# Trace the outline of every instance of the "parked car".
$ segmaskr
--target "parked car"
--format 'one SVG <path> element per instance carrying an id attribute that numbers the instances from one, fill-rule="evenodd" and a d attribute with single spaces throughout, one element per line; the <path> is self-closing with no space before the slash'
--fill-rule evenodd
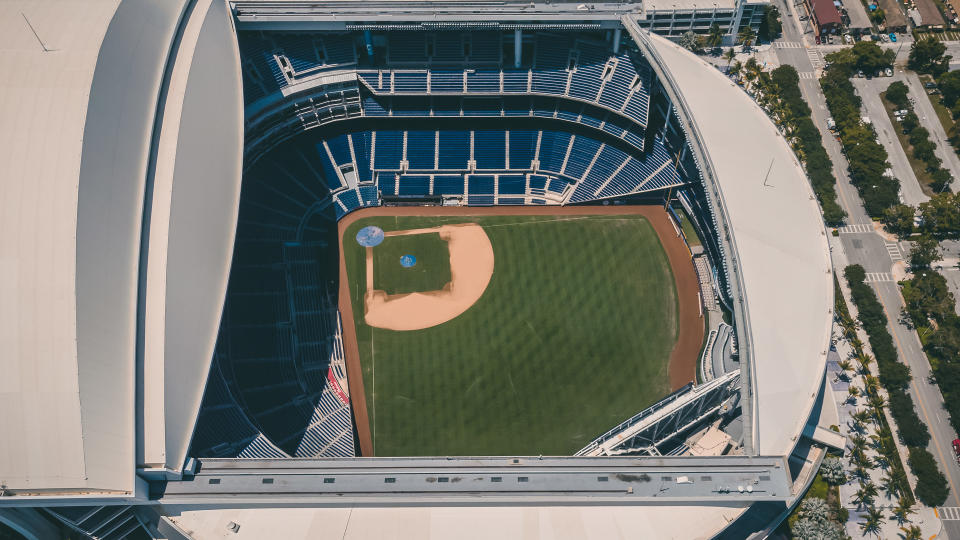
<path id="1" fill-rule="evenodd" d="M 928 89 L 933 89 L 937 87 L 936 83 L 932 82 L 929 82 L 925 83 L 924 87 Z"/>
<path id="2" fill-rule="evenodd" d="M 886 68 L 884 71 L 885 75 L 888 77 L 892 77 L 893 75 L 893 70 L 890 68 Z"/>
<path id="3" fill-rule="evenodd" d="M 894 33 L 890 33 L 889 36 L 891 42 L 896 42 L 897 40 L 896 34 Z"/>
<path id="4" fill-rule="evenodd" d="M 845 34 L 843 37 L 845 43 L 850 44 L 851 44 L 854 42 L 853 37 L 849 34 Z"/>

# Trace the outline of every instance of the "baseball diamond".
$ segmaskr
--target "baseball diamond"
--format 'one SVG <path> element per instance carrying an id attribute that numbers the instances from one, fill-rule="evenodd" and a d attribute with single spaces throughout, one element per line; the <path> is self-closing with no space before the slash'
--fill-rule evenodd
<path id="1" fill-rule="evenodd" d="M 361 449 L 364 455 L 560 455 L 572 453 L 610 426 L 693 379 L 695 359 L 703 338 L 703 323 L 698 314 L 696 280 L 687 250 L 660 207 L 640 206 L 543 209 L 384 208 L 359 211 L 340 223 L 343 256 L 340 305 L 344 318 L 348 372 Z M 434 313 L 446 309 L 432 298 L 485 278 L 490 281 L 455 316 L 435 324 Z M 371 320 L 374 295 L 421 301 Z M 374 248 L 363 247 L 352 240 L 360 228 L 374 225 L 386 231 L 386 241 Z M 416 256 L 418 272 L 400 266 L 396 250 Z M 481 235 L 460 240 L 449 231 L 478 231 Z M 467 265 L 456 262 L 456 249 L 474 257 Z M 484 244 L 492 246 L 490 262 L 483 262 Z M 450 248 L 444 238 L 470 243 Z M 395 294 L 388 295 L 382 289 L 386 282 Z M 424 278 L 434 272 L 442 278 Z"/>

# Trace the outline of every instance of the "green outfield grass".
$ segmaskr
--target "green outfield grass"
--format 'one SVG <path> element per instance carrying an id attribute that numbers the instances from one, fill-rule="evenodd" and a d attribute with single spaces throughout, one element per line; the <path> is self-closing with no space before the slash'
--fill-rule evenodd
<path id="1" fill-rule="evenodd" d="M 453 455 L 569 455 L 606 430 L 669 393 L 668 360 L 677 337 L 677 293 L 667 257 L 651 225 L 641 216 L 491 216 L 487 217 L 375 217 L 358 220 L 345 231 L 344 257 L 347 267 L 375 454 L 380 456 Z M 398 332 L 368 327 L 363 321 L 364 251 L 353 239 L 361 226 L 378 225 L 386 231 L 420 228 L 474 221 L 485 228 L 495 252 L 495 272 L 483 297 L 464 314 L 444 324 L 420 331 Z"/>
<path id="2" fill-rule="evenodd" d="M 438 233 L 423 234 L 388 237 L 378 246 L 373 248 L 374 270 L 374 285 L 376 289 L 383 290 L 388 294 L 401 294 L 442 289 L 451 279 L 449 260 L 449 253 L 446 241 L 442 240 Z M 416 263 L 413 267 L 405 268 L 401 265 L 401 256 L 410 254 L 416 257 Z"/>

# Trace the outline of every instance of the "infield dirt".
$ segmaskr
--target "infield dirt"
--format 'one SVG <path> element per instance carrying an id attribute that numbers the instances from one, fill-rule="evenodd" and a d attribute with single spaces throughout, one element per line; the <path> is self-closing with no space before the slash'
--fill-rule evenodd
<path id="1" fill-rule="evenodd" d="M 454 216 L 458 217 L 481 216 L 543 216 L 640 215 L 646 218 L 658 236 L 670 264 L 676 285 L 678 310 L 678 328 L 677 339 L 669 358 L 669 386 L 675 390 L 694 379 L 697 357 L 703 341 L 704 325 L 700 314 L 698 281 L 686 246 L 676 232 L 665 210 L 659 206 L 606 206 L 560 207 L 500 207 L 381 207 L 359 210 L 343 218 L 338 224 L 340 243 L 340 268 L 339 303 L 343 321 L 343 337 L 351 398 L 357 430 L 360 453 L 365 456 L 373 456 L 373 446 L 359 351 L 349 284 L 343 250 L 343 235 L 347 228 L 359 219 L 376 216 Z"/>

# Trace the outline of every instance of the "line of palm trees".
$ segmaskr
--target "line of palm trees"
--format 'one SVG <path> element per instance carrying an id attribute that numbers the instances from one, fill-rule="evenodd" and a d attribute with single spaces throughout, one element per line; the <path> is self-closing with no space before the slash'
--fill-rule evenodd
<path id="1" fill-rule="evenodd" d="M 869 370 L 875 359 L 864 351 L 864 345 L 857 335 L 857 324 L 848 313 L 839 312 L 838 324 L 854 352 L 852 359 L 845 359 L 838 362 L 837 380 L 851 381 L 850 373 L 858 374 L 862 381 L 862 389 L 851 384 L 848 388 L 848 403 L 856 405 L 858 398 L 865 398 L 866 408 L 854 410 L 848 425 L 852 434 L 849 438 L 851 449 L 849 453 L 849 463 L 852 468 L 851 477 L 858 481 L 859 486 L 851 501 L 864 519 L 860 524 L 861 533 L 879 537 L 884 517 L 883 512 L 874 505 L 881 489 L 886 499 L 898 501 L 891 511 L 891 520 L 895 520 L 903 532 L 903 537 L 908 540 L 920 540 L 921 528 L 909 523 L 911 514 L 915 513 L 913 500 L 910 495 L 901 491 L 901 486 L 907 485 L 906 475 L 902 468 L 892 468 L 883 450 L 885 444 L 890 444 L 894 438 L 891 430 L 882 420 L 885 399 L 880 393 L 881 383 Z M 869 472 L 875 468 L 885 471 L 879 487 L 871 481 Z M 867 449 L 873 449 L 878 456 L 871 458 L 867 453 Z M 871 424 L 875 433 L 866 435 Z"/>

